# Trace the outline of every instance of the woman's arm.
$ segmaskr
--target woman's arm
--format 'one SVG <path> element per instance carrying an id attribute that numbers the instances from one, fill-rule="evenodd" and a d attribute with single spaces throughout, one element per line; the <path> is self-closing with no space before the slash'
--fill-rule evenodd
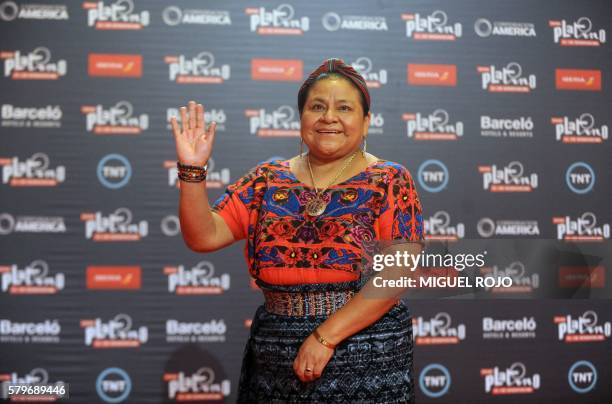
<path id="1" fill-rule="evenodd" d="M 233 234 L 225 222 L 220 215 L 212 211 L 209 202 L 205 182 L 195 183 L 181 182 L 180 187 L 179 210 L 179 215 L 182 235 L 185 242 L 190 249 L 200 252 L 208 252 L 215 251 L 228 245 L 235 241 Z"/>
<path id="2" fill-rule="evenodd" d="M 234 238 L 229 228 L 224 221 L 218 214 L 211 211 L 206 188 L 206 181 L 196 183 L 181 181 L 180 186 L 179 215 L 182 235 L 188 247 L 196 251 L 203 252 L 215 251 L 233 242 Z M 204 117 L 204 108 L 202 104 L 197 104 L 193 101 L 189 101 L 188 107 L 180 107 L 181 124 L 178 123 L 176 117 L 171 118 L 172 131 L 174 136 L 178 160 L 183 164 L 199 166 L 205 166 L 211 156 L 216 130 L 216 125 L 214 121 L 207 129 Z"/>
<path id="3" fill-rule="evenodd" d="M 327 318 L 317 329 L 321 337 L 331 344 L 336 345 L 345 339 L 365 328 L 377 321 L 395 305 L 402 294 L 408 288 L 382 288 L 374 286 L 374 277 L 372 277 L 360 291 L 356 294 L 341 308 Z M 324 368 L 333 355 L 333 349 L 323 346 L 312 333 L 304 342 L 300 348 L 293 367 L 296 374 L 301 380 L 306 382 L 316 380 L 322 373 Z M 412 272 L 405 267 L 390 267 L 385 268 L 376 275 L 385 280 L 398 280 L 405 276 L 411 276 L 416 272 Z M 395 255 L 398 250 L 402 256 L 405 250 L 409 254 L 418 254 L 422 248 L 420 242 L 398 244 L 386 249 L 383 253 Z M 312 369 L 312 371 L 306 371 L 306 367 Z"/>

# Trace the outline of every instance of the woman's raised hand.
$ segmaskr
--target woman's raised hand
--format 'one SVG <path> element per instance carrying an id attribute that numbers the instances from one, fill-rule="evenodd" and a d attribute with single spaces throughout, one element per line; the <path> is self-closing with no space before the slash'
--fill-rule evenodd
<path id="1" fill-rule="evenodd" d="M 188 107 L 180 107 L 181 125 L 178 124 L 176 117 L 171 117 L 171 123 L 176 145 L 177 156 L 180 163 L 190 165 L 201 166 L 206 165 L 211 155 L 216 129 L 216 122 L 212 122 L 207 129 L 204 117 L 204 108 L 202 104 L 196 104 L 195 101 L 189 101 Z"/>

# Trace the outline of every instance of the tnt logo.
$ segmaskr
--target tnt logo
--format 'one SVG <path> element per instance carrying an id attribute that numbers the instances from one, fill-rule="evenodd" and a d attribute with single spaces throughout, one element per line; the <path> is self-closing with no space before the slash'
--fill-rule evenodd
<path id="1" fill-rule="evenodd" d="M 96 390 L 99 397 L 106 403 L 119 403 L 125 400 L 129 396 L 132 387 L 130 378 L 127 372 L 122 369 L 115 367 L 110 367 L 101 372 L 96 381 Z"/>
<path id="2" fill-rule="evenodd" d="M 449 175 L 447 167 L 441 161 L 430 159 L 432 160 L 427 160 L 420 165 L 417 176 L 420 186 L 427 191 L 432 193 L 439 192 L 447 186 Z"/>
<path id="3" fill-rule="evenodd" d="M 98 164 L 97 171 L 97 175 L 100 182 L 106 187 L 112 189 L 117 189 L 127 185 L 131 177 L 132 170 L 129 160 L 125 157 L 119 154 L 108 154 L 102 158 Z"/>
<path id="4" fill-rule="evenodd" d="M 595 182 L 595 173 L 591 166 L 584 162 L 575 162 L 569 166 L 566 172 L 566 184 L 571 191 L 578 194 L 584 194 L 589 192 L 593 189 Z"/>
<path id="5" fill-rule="evenodd" d="M 422 392 L 427 396 L 431 398 L 437 398 L 446 394 L 450 388 L 451 382 L 451 377 L 450 373 L 446 367 L 440 364 L 433 363 L 426 366 L 421 372 L 419 378 L 419 386 Z"/>
<path id="6" fill-rule="evenodd" d="M 574 363 L 570 368 L 568 374 L 568 382 L 571 388 L 577 393 L 584 394 L 593 390 L 596 385 L 598 377 L 597 371 L 594 365 L 590 361 L 582 360 Z"/>

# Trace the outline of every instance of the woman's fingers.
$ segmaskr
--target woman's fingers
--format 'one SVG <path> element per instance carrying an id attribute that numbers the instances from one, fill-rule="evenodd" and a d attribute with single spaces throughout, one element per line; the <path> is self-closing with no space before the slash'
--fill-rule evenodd
<path id="1" fill-rule="evenodd" d="M 322 373 L 325 366 L 324 362 L 320 360 L 318 361 L 313 358 L 311 358 L 308 360 L 302 357 L 298 357 L 294 362 L 293 366 L 294 372 L 299 379 L 303 382 L 310 382 L 320 378 Z"/>
<path id="2" fill-rule="evenodd" d="M 304 377 L 308 382 L 316 380 L 319 377 L 315 375 L 314 370 L 315 366 L 311 364 L 309 364 L 305 366 L 304 373 Z"/>
<path id="3" fill-rule="evenodd" d="M 200 131 L 204 132 L 205 128 L 204 112 L 204 108 L 202 104 L 197 104 L 196 111 L 196 128 Z"/>
<path id="4" fill-rule="evenodd" d="M 189 101 L 188 105 L 189 109 L 189 128 L 193 131 L 195 131 L 196 127 L 196 103 L 193 101 Z"/>
<path id="5" fill-rule="evenodd" d="M 189 128 L 189 126 L 187 118 L 187 111 L 186 107 L 182 106 L 184 107 L 180 107 L 180 111 L 182 127 L 182 131 L 183 133 L 187 133 Z"/>
<path id="6" fill-rule="evenodd" d="M 178 125 L 176 117 L 172 116 L 170 121 L 174 137 L 177 138 L 180 134 L 180 132 L 179 125 Z"/>
<path id="7" fill-rule="evenodd" d="M 209 126 L 208 130 L 205 132 L 201 139 L 204 140 L 208 140 L 212 148 L 216 132 L 216 126 L 217 126 L 216 122 L 212 122 Z"/>
<path id="8" fill-rule="evenodd" d="M 294 372 L 300 381 L 305 382 L 306 380 L 304 376 L 304 371 L 305 367 L 303 363 L 304 362 L 297 359 L 295 359 L 293 364 L 293 368 Z"/>
<path id="9" fill-rule="evenodd" d="M 313 380 L 320 378 L 323 372 L 324 367 L 321 362 L 311 367 L 313 369 L 312 373 L 313 377 Z"/>

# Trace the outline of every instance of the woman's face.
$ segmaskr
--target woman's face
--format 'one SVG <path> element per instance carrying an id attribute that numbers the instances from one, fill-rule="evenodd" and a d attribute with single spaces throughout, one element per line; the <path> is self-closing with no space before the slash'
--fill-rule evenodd
<path id="1" fill-rule="evenodd" d="M 343 158 L 355 151 L 360 145 L 368 130 L 370 119 L 370 114 L 364 117 L 359 90 L 345 79 L 331 77 L 317 81 L 310 89 L 301 117 L 301 135 L 311 154 L 315 157 L 325 160 L 331 160 Z"/>

